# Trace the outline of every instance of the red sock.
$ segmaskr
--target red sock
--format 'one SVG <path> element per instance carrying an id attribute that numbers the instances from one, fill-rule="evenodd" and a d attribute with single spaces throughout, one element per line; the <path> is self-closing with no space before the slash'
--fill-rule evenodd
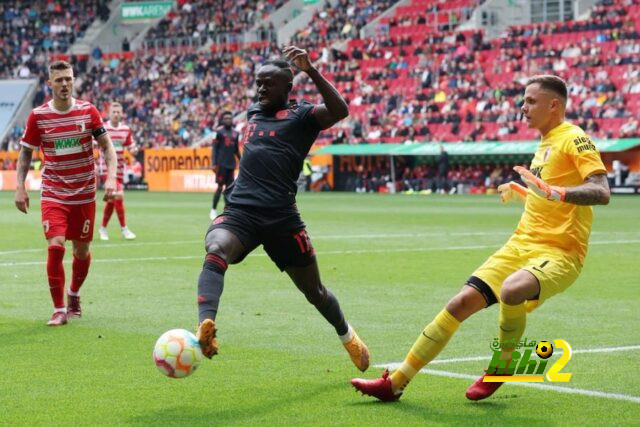
<path id="1" fill-rule="evenodd" d="M 65 276 L 63 262 L 65 252 L 65 248 L 63 246 L 55 245 L 48 246 L 47 271 L 48 281 L 51 295 L 55 308 L 65 308 L 64 298 Z"/>
<path id="2" fill-rule="evenodd" d="M 72 266 L 72 279 L 70 287 L 70 291 L 75 293 L 79 292 L 80 288 L 85 280 L 88 273 L 89 268 L 91 260 L 90 253 L 86 259 L 82 260 L 74 256 Z"/>
<path id="3" fill-rule="evenodd" d="M 117 213 L 118 219 L 121 227 L 125 227 L 126 225 L 125 220 L 125 216 L 124 203 L 123 199 L 115 199 L 114 201 L 116 213 Z"/>
<path id="4" fill-rule="evenodd" d="M 114 209 L 114 203 L 112 202 L 108 202 L 105 204 L 102 223 L 102 227 L 107 227 L 109 221 Z"/>

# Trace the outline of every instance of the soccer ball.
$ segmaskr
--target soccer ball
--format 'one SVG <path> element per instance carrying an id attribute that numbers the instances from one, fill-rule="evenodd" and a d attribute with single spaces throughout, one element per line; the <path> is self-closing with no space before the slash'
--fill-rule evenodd
<path id="1" fill-rule="evenodd" d="M 162 373 L 172 378 L 182 378 L 188 376 L 197 368 L 203 357 L 202 351 L 199 343 L 195 335 L 184 329 L 173 329 L 166 332 L 159 337 L 155 345 L 153 353 L 155 364 Z"/>
<path id="2" fill-rule="evenodd" d="M 553 351 L 553 347 L 551 343 L 547 341 L 542 341 L 537 344 L 536 349 L 536 354 L 542 359 L 547 359 L 552 355 Z"/>

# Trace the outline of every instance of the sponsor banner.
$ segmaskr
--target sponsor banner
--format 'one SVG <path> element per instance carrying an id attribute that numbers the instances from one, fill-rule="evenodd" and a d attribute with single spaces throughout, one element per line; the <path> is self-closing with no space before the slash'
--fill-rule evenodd
<path id="1" fill-rule="evenodd" d="M 121 4 L 121 19 L 124 21 L 131 21 L 148 19 L 161 18 L 165 16 L 170 11 L 174 4 L 174 1 L 149 1 L 145 2 L 128 2 Z"/>
<path id="2" fill-rule="evenodd" d="M 217 184 L 215 179 L 215 175 L 212 170 L 173 170 L 169 172 L 170 180 L 169 191 L 174 192 L 215 192 L 217 189 Z"/>
<path id="3" fill-rule="evenodd" d="M 0 171 L 0 190 L 5 191 L 15 191 L 17 186 L 17 174 L 15 170 L 11 171 Z M 25 187 L 30 191 L 39 191 L 41 188 L 41 175 L 40 171 L 30 171 L 27 176 L 25 182 Z"/>
<path id="4" fill-rule="evenodd" d="M 203 173 L 211 171 L 211 148 L 179 148 L 175 149 L 145 149 L 144 156 L 145 179 L 149 186 L 149 191 L 172 191 L 170 171 L 184 170 L 197 171 Z"/>

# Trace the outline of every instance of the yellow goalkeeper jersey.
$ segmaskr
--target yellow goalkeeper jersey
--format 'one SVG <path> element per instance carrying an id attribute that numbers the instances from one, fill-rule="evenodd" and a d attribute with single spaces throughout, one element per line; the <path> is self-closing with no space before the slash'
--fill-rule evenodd
<path id="1" fill-rule="evenodd" d="M 578 257 L 581 264 L 587 252 L 588 239 L 591 231 L 593 212 L 592 206 L 581 206 L 569 203 L 547 200 L 539 196 L 532 191 L 528 191 L 524 212 L 517 227 L 514 238 L 523 244 L 544 245 Z M 531 164 L 530 171 L 552 186 L 571 187 L 582 184 L 589 175 L 607 172 L 595 145 L 581 128 L 568 122 L 564 122 L 543 136 Z"/>

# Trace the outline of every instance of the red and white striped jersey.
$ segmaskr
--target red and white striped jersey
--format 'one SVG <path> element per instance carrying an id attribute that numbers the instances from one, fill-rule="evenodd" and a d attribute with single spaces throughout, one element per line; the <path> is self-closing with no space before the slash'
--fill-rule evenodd
<path id="1" fill-rule="evenodd" d="M 83 204 L 95 201 L 96 186 L 95 167 L 92 143 L 93 136 L 104 127 L 99 111 L 90 103 L 73 98 L 71 108 L 65 112 L 57 111 L 51 101 L 33 109 L 28 117 L 21 143 L 25 147 L 42 150 L 44 159 L 42 174 L 41 200 L 65 204 Z"/>
<path id="2" fill-rule="evenodd" d="M 113 126 L 109 120 L 103 124 L 110 137 L 115 149 L 117 157 L 117 179 L 121 181 L 123 180 L 125 163 L 124 154 L 125 147 L 130 148 L 134 145 L 133 137 L 131 129 L 126 124 L 120 123 L 117 128 Z M 98 165 L 99 175 L 106 175 L 107 171 L 106 162 L 102 151 L 100 151 L 100 156 Z"/>

